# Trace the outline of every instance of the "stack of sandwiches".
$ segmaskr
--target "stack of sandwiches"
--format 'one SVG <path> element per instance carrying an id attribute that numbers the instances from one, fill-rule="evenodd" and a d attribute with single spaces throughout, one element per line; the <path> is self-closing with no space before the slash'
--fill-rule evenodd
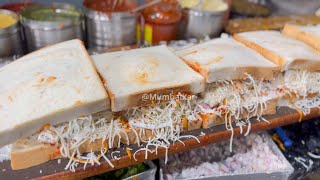
<path id="1" fill-rule="evenodd" d="M 309 108 L 303 108 L 309 105 L 302 103 L 300 107 L 296 107 L 295 101 L 304 100 L 319 96 L 320 88 L 320 51 L 311 47 L 317 47 L 318 41 L 314 40 L 314 45 L 310 46 L 306 45 L 313 43 L 306 39 L 310 39 L 314 35 L 315 37 L 317 33 L 311 33 L 315 31 L 316 27 L 306 26 L 300 30 L 307 29 L 309 30 L 302 32 L 291 30 L 292 25 L 287 25 L 282 33 L 275 31 L 261 31 L 240 33 L 233 36 L 235 39 L 256 51 L 278 66 L 281 72 L 275 79 L 273 83 L 273 89 L 279 89 L 282 93 L 282 95 L 286 101 L 280 104 L 296 108 L 300 113 L 307 112 Z M 302 34 L 309 38 L 304 39 L 302 42 L 296 39 L 302 39 L 301 33 Z M 317 106 L 315 105 L 320 102 L 314 102 L 312 106 Z M 310 33 L 310 36 L 306 35 Z"/>
<path id="2" fill-rule="evenodd" d="M 275 31 L 262 31 L 239 33 L 232 37 L 219 38 L 181 50 L 174 52 L 165 46 L 160 46 L 89 56 L 81 41 L 75 40 L 65 42 L 38 50 L 0 69 L 0 124 L 0 147 L 11 144 L 11 167 L 15 170 L 28 168 L 58 158 L 69 158 L 66 169 L 74 170 L 79 163 L 88 164 L 98 164 L 103 159 L 113 166 L 106 154 L 122 144 L 144 144 L 138 151 L 153 152 L 153 148 L 168 148 L 172 142 L 177 142 L 185 138 L 197 138 L 187 134 L 192 130 L 222 124 L 233 133 L 233 121 L 237 126 L 250 125 L 250 119 L 254 117 L 258 120 L 265 120 L 262 115 L 275 114 L 278 106 L 288 106 L 306 114 L 313 107 L 320 107 L 320 57 L 317 27 L 306 27 L 287 25 L 282 33 Z"/>

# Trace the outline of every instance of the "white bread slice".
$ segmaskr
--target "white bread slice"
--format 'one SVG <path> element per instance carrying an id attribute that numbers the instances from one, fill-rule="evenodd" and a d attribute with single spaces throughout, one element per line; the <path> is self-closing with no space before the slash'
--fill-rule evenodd
<path id="1" fill-rule="evenodd" d="M 165 46 L 158 46 L 154 47 L 118 52 L 107 53 L 93 56 L 92 57 L 97 69 L 104 81 L 111 100 L 111 107 L 112 111 L 120 111 L 139 106 L 144 106 L 152 104 L 152 98 L 143 99 L 143 94 L 154 95 L 169 95 L 172 93 L 188 91 L 186 92 L 198 93 L 204 91 L 205 87 L 205 81 L 203 77 L 192 69 Z"/>
<path id="2" fill-rule="evenodd" d="M 320 52 L 319 52 L 303 43 L 297 40 L 281 35 L 281 33 L 277 31 L 255 31 L 251 32 L 247 32 L 236 34 L 232 37 L 240 42 L 253 49 L 271 61 L 277 64 L 281 69 L 281 71 L 285 71 L 289 69 L 299 70 L 316 71 L 320 71 Z"/>
<path id="3" fill-rule="evenodd" d="M 307 44 L 317 50 L 320 51 L 320 25 L 308 26 L 300 26 L 296 25 L 286 24 L 282 32 L 283 34 L 287 36 L 301 41 Z"/>
<path id="4" fill-rule="evenodd" d="M 84 46 L 80 40 L 72 40 L 41 49 L 23 57 L 7 65 L 0 69 L 0 143 L 0 147 L 13 142 L 21 138 L 29 136 L 37 131 L 44 125 L 49 123 L 53 125 L 68 121 L 83 115 L 89 115 L 109 108 L 110 104 L 108 96 Z"/>
<path id="5" fill-rule="evenodd" d="M 11 153 L 11 166 L 13 170 L 25 169 L 26 168 L 37 165 L 41 164 L 50 160 L 51 159 L 50 155 L 56 155 L 53 153 L 55 153 L 58 147 L 57 145 L 53 145 L 41 143 L 37 141 L 37 136 L 33 135 L 27 138 L 21 139 L 12 144 Z M 54 157 L 52 158 L 60 158 L 62 157 L 58 154 Z"/>
<path id="6" fill-rule="evenodd" d="M 262 79 L 269 80 L 273 79 L 275 75 L 278 71 L 278 67 L 274 64 L 270 62 L 262 56 L 249 48 L 234 40 L 230 38 L 219 38 L 197 45 L 193 46 L 189 48 L 181 50 L 176 52 L 177 55 L 183 59 L 192 67 L 197 71 L 201 73 L 206 79 L 207 83 L 211 83 L 220 80 L 238 80 L 245 79 L 248 77 L 244 74 L 247 73 L 258 79 Z"/>
<path id="7" fill-rule="evenodd" d="M 12 144 L 11 155 L 11 166 L 13 170 L 17 170 L 24 169 L 44 163 L 51 160 L 59 158 L 64 158 L 60 155 L 59 145 L 53 145 L 42 143 L 37 140 L 38 134 L 33 135 L 26 138 L 20 139 Z M 86 141 L 84 144 L 82 144 L 79 149 L 80 153 L 93 152 L 99 152 L 103 146 L 102 140 L 97 140 L 93 142 Z M 117 147 L 119 139 L 116 135 L 113 146 L 113 147 Z"/>

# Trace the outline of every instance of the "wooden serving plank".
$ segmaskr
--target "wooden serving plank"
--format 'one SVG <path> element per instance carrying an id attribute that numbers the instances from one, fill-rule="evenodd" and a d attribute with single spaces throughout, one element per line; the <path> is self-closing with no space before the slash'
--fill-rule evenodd
<path id="1" fill-rule="evenodd" d="M 49 162 L 33 167 L 27 169 L 14 171 L 10 167 L 10 160 L 0 164 L 0 179 L 12 180 L 21 179 L 57 179 L 61 180 L 66 179 L 79 179 L 92 176 L 99 174 L 133 165 L 145 161 L 145 151 L 141 151 L 136 154 L 136 160 L 130 159 L 126 153 L 125 148 L 130 147 L 132 149 L 132 155 L 138 148 L 137 144 L 132 146 L 124 146 L 114 150 L 119 150 L 122 152 L 116 156 L 122 158 L 119 160 L 115 160 L 111 159 L 110 154 L 111 151 L 108 152 L 108 156 L 115 167 L 114 168 L 110 167 L 108 163 L 104 161 L 99 165 L 88 165 L 84 171 L 83 165 L 79 165 L 75 173 L 68 170 L 64 170 L 65 165 L 68 163 L 68 159 L 61 159 L 61 163 L 59 165 L 57 160 L 53 160 Z M 179 142 L 172 144 L 168 150 L 168 155 L 185 151 L 212 143 L 229 140 L 231 136 L 231 132 L 226 130 L 224 125 L 218 125 L 220 126 L 215 126 L 208 129 L 199 129 L 185 133 L 198 137 L 200 144 L 196 139 L 191 138 L 183 140 L 184 144 Z M 256 120 L 251 120 L 252 124 L 250 133 L 264 130 L 274 129 L 273 128 L 287 125 L 299 122 L 299 114 L 297 111 L 284 107 L 283 107 L 278 110 L 277 114 L 273 115 L 263 116 L 270 122 L 260 122 Z M 158 154 L 154 153 L 148 153 L 148 160 L 151 160 L 165 157 L 166 152 L 164 148 L 158 148 Z M 302 121 L 312 119 L 320 116 L 320 111 L 318 107 L 311 110 L 310 114 L 303 116 Z M 234 128 L 234 137 L 238 137 L 241 135 L 239 128 Z M 247 127 L 243 127 L 243 131 L 246 132 Z M 206 135 L 200 135 L 204 133 Z"/>
<path id="2" fill-rule="evenodd" d="M 250 31 L 267 30 L 281 30 L 284 26 L 285 24 L 290 23 L 288 24 L 307 25 L 315 25 L 320 24 L 320 17 L 319 17 L 315 15 L 303 15 L 301 16 L 276 16 L 272 17 L 252 18 L 243 18 L 233 19 L 229 21 L 225 27 L 225 31 L 230 34 L 234 34 L 237 33 Z"/>

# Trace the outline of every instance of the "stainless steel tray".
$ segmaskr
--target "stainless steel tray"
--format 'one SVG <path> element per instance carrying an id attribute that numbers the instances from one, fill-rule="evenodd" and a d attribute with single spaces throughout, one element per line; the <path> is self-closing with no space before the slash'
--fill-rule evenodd
<path id="1" fill-rule="evenodd" d="M 123 179 L 126 180 L 155 180 L 155 176 L 157 169 L 156 165 L 151 161 L 146 161 L 145 164 L 147 164 L 149 167 L 150 168 L 146 171 L 130 177 Z"/>
<path id="2" fill-rule="evenodd" d="M 232 174 L 223 175 L 205 176 L 200 177 L 196 178 L 182 178 L 176 177 L 176 180 L 205 180 L 249 180 L 247 179 L 254 180 L 271 180 L 269 179 L 276 180 L 287 180 L 289 176 L 293 173 L 294 169 L 284 156 L 281 151 L 271 138 L 267 133 L 262 133 L 270 147 L 273 153 L 279 157 L 279 159 L 285 163 L 287 167 L 287 169 L 279 171 L 269 172 L 248 173 Z M 162 171 L 163 170 L 160 170 L 161 178 L 165 177 Z"/>

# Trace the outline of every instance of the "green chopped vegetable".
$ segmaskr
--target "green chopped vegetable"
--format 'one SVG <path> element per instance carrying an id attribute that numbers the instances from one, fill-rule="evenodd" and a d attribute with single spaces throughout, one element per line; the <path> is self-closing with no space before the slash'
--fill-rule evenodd
<path id="1" fill-rule="evenodd" d="M 32 6 L 25 9 L 25 10 L 21 12 L 21 15 L 25 18 L 38 21 L 42 21 L 59 22 L 67 20 L 74 20 L 78 19 L 81 15 L 81 14 L 77 9 L 73 8 L 69 7 L 71 8 L 62 9 L 53 7 L 41 6 Z"/>
<path id="2" fill-rule="evenodd" d="M 119 180 L 133 176 L 143 172 L 149 169 L 148 165 L 144 164 L 145 163 L 141 163 L 139 164 L 121 169 L 110 172 L 107 172 L 103 174 L 98 175 L 84 179 L 85 180 L 108 180 L 110 179 L 115 180 Z"/>

